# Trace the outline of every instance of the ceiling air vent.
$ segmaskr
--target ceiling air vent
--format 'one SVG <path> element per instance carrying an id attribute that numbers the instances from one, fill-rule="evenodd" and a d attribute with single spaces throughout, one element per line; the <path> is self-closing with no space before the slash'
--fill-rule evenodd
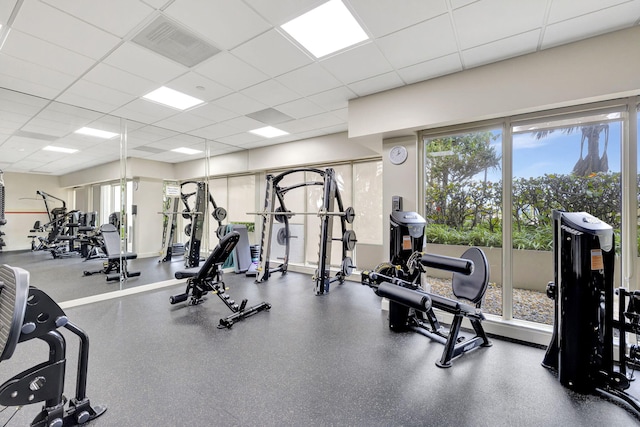
<path id="1" fill-rule="evenodd" d="M 188 67 L 192 67 L 220 52 L 216 47 L 201 39 L 187 29 L 169 20 L 163 16 L 159 16 L 149 25 L 140 32 L 132 41 L 159 54 Z"/>

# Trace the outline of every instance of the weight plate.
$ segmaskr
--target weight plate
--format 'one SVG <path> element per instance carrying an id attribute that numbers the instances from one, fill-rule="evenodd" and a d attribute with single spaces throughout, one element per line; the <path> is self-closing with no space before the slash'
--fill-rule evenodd
<path id="1" fill-rule="evenodd" d="M 182 211 L 182 217 L 185 219 L 190 219 L 191 217 L 190 212 L 186 209 Z"/>
<path id="2" fill-rule="evenodd" d="M 350 251 L 354 249 L 357 241 L 355 232 L 352 230 L 347 230 L 343 235 L 342 241 L 345 249 Z"/>
<path id="3" fill-rule="evenodd" d="M 355 267 L 351 258 L 349 257 L 345 257 L 342 262 L 342 266 L 341 270 L 344 277 L 348 277 L 352 274 Z"/>
<path id="4" fill-rule="evenodd" d="M 191 224 L 187 224 L 186 226 L 185 224 L 184 233 L 188 236 L 192 235 L 191 234 L 191 230 L 192 226 Z"/>
<path id="5" fill-rule="evenodd" d="M 227 212 L 224 208 L 220 207 L 216 207 L 213 213 L 213 218 L 219 222 L 221 222 L 225 220 L 227 216 Z"/>
<path id="6" fill-rule="evenodd" d="M 355 211 L 353 207 L 348 207 L 344 212 L 344 214 L 346 222 L 350 224 L 353 223 L 353 222 L 355 218 Z"/>
<path id="7" fill-rule="evenodd" d="M 288 236 L 287 232 L 286 227 L 284 227 L 279 229 L 276 236 L 276 240 L 278 244 L 282 246 L 286 245 L 289 236 Z"/>

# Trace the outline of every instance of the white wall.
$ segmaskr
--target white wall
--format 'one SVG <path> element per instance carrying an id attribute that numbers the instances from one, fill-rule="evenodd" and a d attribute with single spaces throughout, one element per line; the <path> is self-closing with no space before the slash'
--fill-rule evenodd
<path id="1" fill-rule="evenodd" d="M 396 136 L 418 130 L 476 121 L 640 94 L 640 55 L 636 52 L 640 42 L 640 27 L 632 28 L 461 72 L 356 99 L 349 101 L 349 137 L 360 137 L 379 134 Z"/>

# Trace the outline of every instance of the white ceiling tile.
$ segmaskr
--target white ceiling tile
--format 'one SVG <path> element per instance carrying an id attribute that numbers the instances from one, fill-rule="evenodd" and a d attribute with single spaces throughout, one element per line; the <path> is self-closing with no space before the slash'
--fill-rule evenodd
<path id="1" fill-rule="evenodd" d="M 0 86 L 5 87 L 9 87 L 17 91 L 49 99 L 54 99 L 63 89 L 67 87 L 75 80 L 74 76 L 6 55 L 0 54 Z"/>
<path id="2" fill-rule="evenodd" d="M 633 25 L 640 19 L 640 2 L 637 1 L 629 3 L 595 12 L 575 18 L 549 25 L 545 28 L 542 45 L 542 49 L 594 36 Z"/>
<path id="3" fill-rule="evenodd" d="M 162 84 L 175 78 L 189 70 L 184 66 L 148 50 L 133 43 L 128 42 L 121 45 L 108 56 L 104 61 L 107 64 L 120 69 L 157 83 Z"/>
<path id="4" fill-rule="evenodd" d="M 309 116 L 319 114 L 326 111 L 318 105 L 304 98 L 302 98 L 290 102 L 278 105 L 274 108 L 291 117 L 296 118 L 300 118 Z"/>
<path id="5" fill-rule="evenodd" d="M 240 93 L 233 93 L 216 101 L 216 105 L 235 112 L 242 115 L 258 111 L 267 108 L 267 105 L 259 102 L 247 96 Z"/>
<path id="6" fill-rule="evenodd" d="M 462 7 L 479 0 L 450 0 L 452 9 L 456 9 Z"/>
<path id="7" fill-rule="evenodd" d="M 545 13 L 547 2 L 538 0 L 521 0 L 517 1 L 507 0 L 494 0 L 490 1 L 478 1 L 453 11 L 454 23 L 459 40 L 461 49 L 466 49 L 491 42 L 517 34 L 533 30 L 542 26 L 544 22 Z M 483 18 L 479 22 L 479 17 Z"/>
<path id="8" fill-rule="evenodd" d="M 529 53 L 535 52 L 536 50 L 540 35 L 540 30 L 534 30 L 529 32 L 510 37 L 463 51 L 462 54 L 465 68 L 473 67 L 486 64 Z"/>
<path id="9" fill-rule="evenodd" d="M 272 79 L 266 81 L 242 90 L 241 93 L 255 99 L 268 106 L 272 106 L 295 100 L 300 98 L 299 94 L 288 88 L 277 81 Z"/>
<path id="10" fill-rule="evenodd" d="M 270 23 L 275 26 L 279 26 L 304 13 L 324 2 L 316 0 L 244 0 L 248 4 Z"/>
<path id="11" fill-rule="evenodd" d="M 219 123 L 213 125 L 198 129 L 192 132 L 193 135 L 199 136 L 203 138 L 212 139 L 216 139 L 222 137 L 239 133 L 238 129 L 228 125 Z"/>
<path id="12" fill-rule="evenodd" d="M 394 68 L 404 67 L 447 55 L 457 51 L 457 46 L 453 29 L 448 15 L 444 15 L 421 23 L 379 39 L 375 42 Z"/>
<path id="13" fill-rule="evenodd" d="M 289 71 L 303 66 L 312 62 L 311 58 L 296 46 L 279 32 L 275 30 L 271 30 L 247 42 L 232 50 L 231 53 L 256 68 L 273 77 L 283 74 Z"/>
<path id="14" fill-rule="evenodd" d="M 307 117 L 294 121 L 283 123 L 277 126 L 281 129 L 290 133 L 295 133 L 304 132 L 315 129 L 318 129 L 342 123 L 342 120 L 337 116 L 331 113 L 322 113 L 317 115 Z"/>
<path id="15" fill-rule="evenodd" d="M 396 72 L 391 72 L 356 82 L 350 85 L 350 89 L 355 92 L 359 96 L 363 96 L 374 93 L 379 92 L 403 85 L 404 83 Z"/>
<path id="16" fill-rule="evenodd" d="M 322 60 L 321 65 L 344 83 L 348 84 L 391 71 L 393 69 L 389 63 L 374 43 L 367 43 L 360 46 Z"/>
<path id="17" fill-rule="evenodd" d="M 554 0 L 551 4 L 548 17 L 548 23 L 550 24 L 565 20 L 574 18 L 578 16 L 591 13 L 600 10 L 625 3 L 629 3 L 629 0 L 582 0 L 578 1 L 572 0 Z M 640 2 L 635 1 L 637 7 Z"/>
<path id="18" fill-rule="evenodd" d="M 220 124 L 231 126 L 239 131 L 244 132 L 255 129 L 260 128 L 265 126 L 265 124 L 261 122 L 245 116 L 242 116 L 226 121 Z"/>
<path id="19" fill-rule="evenodd" d="M 254 143 L 259 141 L 263 141 L 265 139 L 250 133 L 246 132 L 236 134 L 225 137 L 218 138 L 218 141 L 227 144 L 234 146 L 243 146 L 246 144 Z"/>
<path id="20" fill-rule="evenodd" d="M 219 122 L 227 120 L 240 115 L 240 114 L 221 107 L 213 103 L 208 103 L 193 110 L 189 110 L 187 114 L 195 116 L 209 120 L 213 122 Z"/>
<path id="21" fill-rule="evenodd" d="M 0 25 L 5 25 L 8 21 L 15 5 L 16 5 L 17 1 L 15 0 L 12 0 L 8 1 L 4 1 L 0 2 Z"/>
<path id="22" fill-rule="evenodd" d="M 9 55 L 44 67 L 75 76 L 80 76 L 90 68 L 96 61 L 90 58 L 60 47 L 17 30 L 12 30 L 2 49 L 3 54 Z"/>
<path id="23" fill-rule="evenodd" d="M 135 96 L 128 94 L 91 82 L 84 80 L 80 80 L 75 83 L 61 95 L 57 99 L 62 102 L 81 107 L 103 112 L 109 112 L 136 99 Z"/>
<path id="24" fill-rule="evenodd" d="M 404 0 L 400 1 L 394 0 L 349 0 L 358 17 L 366 24 L 366 28 L 376 37 L 381 37 L 388 34 L 413 25 L 417 23 L 447 13 L 447 7 L 445 0 L 433 0 L 429 1 L 419 0 Z"/>
<path id="25" fill-rule="evenodd" d="M 171 4 L 164 12 L 169 16 L 176 19 L 207 38 L 215 45 L 220 48 L 229 50 L 267 30 L 271 27 L 267 22 L 241 1 L 215 0 L 181 0 Z"/>
<path id="26" fill-rule="evenodd" d="M 268 79 L 267 75 L 232 55 L 226 52 L 222 52 L 216 55 L 210 60 L 196 67 L 195 71 L 200 74 L 225 86 L 232 88 L 236 90 L 240 90 Z"/>
<path id="27" fill-rule="evenodd" d="M 189 132 L 204 127 L 214 124 L 214 121 L 188 113 L 182 113 L 164 120 L 161 120 L 155 123 L 158 127 L 163 127 L 180 132 Z"/>
<path id="28" fill-rule="evenodd" d="M 201 75 L 193 72 L 189 72 L 165 84 L 168 87 L 205 101 L 208 101 L 220 98 L 233 92 L 233 90 Z"/>
<path id="29" fill-rule="evenodd" d="M 20 11 L 15 19 L 13 27 L 37 37 L 94 59 L 99 59 L 116 46 L 121 39 L 45 4 L 37 1 L 27 1 L 22 4 Z"/>
<path id="30" fill-rule="evenodd" d="M 275 79 L 290 89 L 291 89 L 304 96 L 305 96 L 335 88 L 342 85 L 342 83 L 318 64 L 315 62 L 279 76 Z"/>
<path id="31" fill-rule="evenodd" d="M 83 80 L 95 83 L 125 93 L 135 96 L 142 96 L 159 87 L 157 83 L 143 78 L 103 63 L 101 63 L 84 75 Z"/>
<path id="32" fill-rule="evenodd" d="M 179 113 L 179 111 L 159 104 L 141 99 L 136 99 L 126 105 L 113 111 L 112 114 L 118 116 L 145 123 L 153 123 L 157 121 L 166 119 Z"/>
<path id="33" fill-rule="evenodd" d="M 154 11 L 154 9 L 136 0 L 111 0 L 107 1 L 97 0 L 41 0 L 46 3 L 69 14 L 77 17 L 119 37 L 123 37 Z"/>
<path id="34" fill-rule="evenodd" d="M 328 110 L 335 110 L 347 107 L 350 99 L 358 98 L 356 94 L 345 86 L 334 89 L 310 96 L 309 100 Z"/>
<path id="35" fill-rule="evenodd" d="M 454 73 L 462 70 L 462 64 L 458 53 L 449 55 L 404 68 L 398 70 L 398 73 L 407 84 L 410 84 L 426 80 L 448 74 Z"/>

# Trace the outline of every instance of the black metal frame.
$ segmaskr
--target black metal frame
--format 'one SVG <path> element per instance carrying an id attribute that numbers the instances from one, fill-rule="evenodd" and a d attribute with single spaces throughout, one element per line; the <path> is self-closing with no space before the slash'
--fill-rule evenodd
<path id="1" fill-rule="evenodd" d="M 320 215 L 320 234 L 318 267 L 313 277 L 315 283 L 314 291 L 317 296 L 329 292 L 331 283 L 336 282 L 342 284 L 353 268 L 348 252 L 354 248 L 349 249 L 344 241 L 347 232 L 351 233 L 355 242 L 355 234 L 347 228 L 347 217 L 340 192 L 336 182 L 334 169 L 299 168 L 289 170 L 276 175 L 267 175 L 266 179 L 267 183 L 263 208 L 265 213 L 262 218 L 261 248 L 255 283 L 267 281 L 271 274 L 280 271 L 284 276 L 288 269 L 291 233 L 289 221 L 293 214 L 286 208 L 285 196 L 290 190 L 311 186 L 323 186 L 323 201 L 321 212 L 331 213 L 327 215 Z M 285 253 L 284 258 L 278 266 L 273 268 L 270 265 L 271 248 L 274 219 L 284 224 L 284 237 Z M 342 267 L 332 279 L 330 266 L 332 243 L 335 239 L 342 241 Z M 292 174 L 310 172 L 318 175 L 323 180 L 307 181 L 284 187 L 279 184 L 284 178 Z M 334 217 L 338 217 L 340 221 L 342 234 L 340 240 L 332 237 Z M 274 215 L 273 212 L 282 212 L 282 215 Z"/>
<path id="2" fill-rule="evenodd" d="M 234 313 L 224 318 L 220 318 L 219 327 L 231 328 L 236 322 L 257 313 L 271 308 L 271 304 L 263 302 L 254 306 L 247 307 L 248 300 L 244 298 L 239 305 L 231 298 L 222 279 L 222 271 L 221 267 L 238 243 L 240 235 L 237 231 L 231 231 L 224 236 L 199 270 L 179 271 L 175 273 L 176 279 L 187 279 L 187 284 L 185 292 L 170 297 L 170 303 L 175 304 L 189 300 L 189 305 L 197 305 L 205 301 L 205 295 L 211 292 L 219 297 L 222 302 Z"/>
<path id="3" fill-rule="evenodd" d="M 185 228 L 188 232 L 189 240 L 185 247 L 185 268 L 191 268 L 199 266 L 201 242 L 204 229 L 204 222 L 206 210 L 209 203 L 213 208 L 210 215 L 218 222 L 218 226 L 216 234 L 220 239 L 223 227 L 222 222 L 226 217 L 226 211 L 217 205 L 212 195 L 208 190 L 207 184 L 203 181 L 185 181 L 180 184 L 181 189 L 180 198 L 184 204 L 185 208 L 182 214 L 184 219 L 191 219 L 191 221 Z M 189 193 L 183 191 L 185 185 L 196 184 L 196 191 Z M 190 201 L 193 196 L 196 196 L 192 206 L 190 206 Z"/>
<path id="4" fill-rule="evenodd" d="M 5 279 L 13 275 L 14 289 L 18 292 L 28 292 L 24 310 L 17 306 L 15 313 L 20 313 L 18 343 L 37 338 L 46 342 L 49 346 L 49 359 L 14 376 L 0 386 L 0 404 L 7 406 L 18 406 L 44 402 L 42 410 L 32 421 L 31 426 L 43 427 L 56 426 L 75 426 L 83 424 L 103 414 L 107 408 L 101 405 L 92 406 L 86 395 L 89 349 L 89 337 L 83 330 L 68 320 L 61 307 L 43 291 L 28 285 L 28 275 L 21 274 L 24 270 L 6 266 L 1 266 Z M 64 328 L 77 336 L 80 340 L 76 384 L 76 395 L 71 399 L 65 410 L 67 399 L 63 396 L 66 361 L 66 342 L 64 337 L 57 329 Z"/>

